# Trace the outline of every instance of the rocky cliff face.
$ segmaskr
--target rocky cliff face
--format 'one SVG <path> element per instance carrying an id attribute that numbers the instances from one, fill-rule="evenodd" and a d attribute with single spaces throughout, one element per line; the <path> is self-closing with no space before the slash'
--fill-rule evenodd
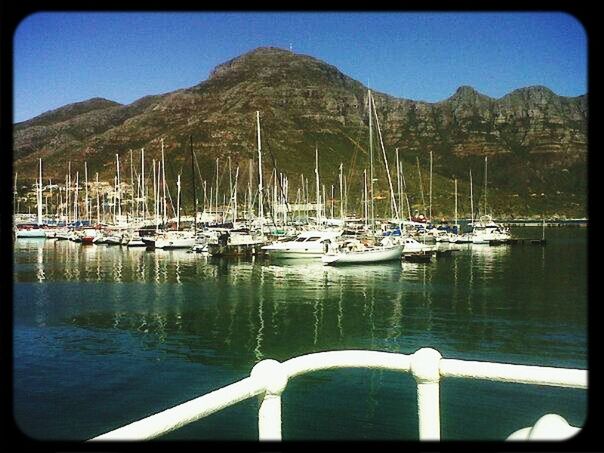
<path id="1" fill-rule="evenodd" d="M 315 146 L 319 148 L 322 180 L 326 185 L 337 184 L 338 166 L 342 161 L 349 181 L 349 196 L 355 200 L 361 191 L 363 169 L 368 167 L 368 124 L 367 89 L 332 66 L 313 58 L 274 48 L 260 48 L 216 67 L 207 80 L 193 87 L 162 95 L 146 97 L 127 106 L 99 99 L 70 105 L 14 126 L 14 167 L 22 175 L 30 171 L 33 177 L 36 159 L 43 157 L 47 175 L 64 179 L 68 161 L 75 167 L 87 161 L 91 175 L 98 170 L 102 178 L 113 179 L 116 152 L 129 163 L 129 149 L 134 150 L 136 163 L 141 147 L 145 148 L 146 163 L 160 156 L 159 137 L 165 137 L 168 175 L 188 171 L 190 164 L 188 145 L 191 134 L 202 177 L 211 181 L 218 157 L 221 172 L 225 171 L 227 156 L 231 159 L 233 171 L 237 165 L 245 169 L 256 154 L 256 109 L 260 112 L 267 175 L 274 164 L 289 177 L 294 191 L 301 173 L 313 179 Z M 573 98 L 561 97 L 544 87 L 529 87 L 516 90 L 499 99 L 490 98 L 465 85 L 449 98 L 435 104 L 395 98 L 381 93 L 373 93 L 390 168 L 396 160 L 395 149 L 399 150 L 412 203 L 418 206 L 421 171 L 423 192 L 427 194 L 429 156 L 432 151 L 434 167 L 434 201 L 444 211 L 449 211 L 452 201 L 452 178 L 458 178 L 467 200 L 469 169 L 473 171 L 475 184 L 482 184 L 484 156 L 489 156 L 489 204 L 501 212 L 520 215 L 541 214 L 544 210 L 576 215 L 586 215 L 587 153 L 587 97 L 583 96 Z M 384 166 L 380 159 L 375 166 L 383 172 L 377 186 L 385 190 Z M 377 141 L 374 150 L 376 156 L 382 156 Z M 247 184 L 245 175 L 238 181 Z"/>

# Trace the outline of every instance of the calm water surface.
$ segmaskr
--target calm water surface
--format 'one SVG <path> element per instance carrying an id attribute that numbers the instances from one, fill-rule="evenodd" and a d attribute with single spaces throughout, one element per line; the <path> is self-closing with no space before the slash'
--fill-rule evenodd
<path id="1" fill-rule="evenodd" d="M 150 251 L 102 245 L 83 246 L 69 241 L 18 239 L 14 246 L 14 418 L 25 435 L 44 440 L 85 440 L 244 378 L 258 361 L 269 357 L 281 361 L 306 353 L 339 349 L 366 349 L 410 353 L 427 346 L 437 348 L 444 357 L 587 369 L 587 229 L 554 227 L 547 231 L 548 245 L 472 246 L 429 264 L 399 263 L 341 268 L 324 267 L 320 261 L 226 261 L 182 251 Z M 290 381 L 283 397 L 283 439 L 365 439 L 414 440 L 418 438 L 416 387 L 412 376 L 385 371 L 349 369 L 309 374 Z M 443 439 L 502 439 L 551 411 L 563 415 L 574 427 L 583 425 L 587 409 L 587 392 L 582 390 L 450 379 L 441 382 L 441 426 Z M 163 437 L 167 439 L 257 440 L 257 398 L 253 398 Z M 512 231 L 519 237 L 538 237 L 538 229 L 518 228 Z"/>

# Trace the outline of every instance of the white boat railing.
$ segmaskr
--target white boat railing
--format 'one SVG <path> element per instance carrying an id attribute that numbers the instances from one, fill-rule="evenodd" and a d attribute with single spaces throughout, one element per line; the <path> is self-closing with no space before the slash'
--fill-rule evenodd
<path id="1" fill-rule="evenodd" d="M 388 352 L 361 350 L 332 351 L 308 354 L 280 362 L 270 359 L 261 361 L 254 366 L 249 377 L 230 385 L 94 438 L 89 441 L 103 441 L 146 440 L 158 437 L 249 398 L 261 395 L 258 420 L 259 441 L 278 441 L 282 440 L 281 396 L 290 379 L 310 372 L 344 368 L 366 368 L 410 372 L 416 380 L 418 400 L 419 439 L 423 441 L 440 441 L 440 379 L 447 377 L 465 378 L 538 385 L 587 389 L 587 370 L 448 359 L 443 358 L 439 352 L 431 348 L 423 348 L 410 355 Z M 534 426 L 520 429 L 509 436 L 508 440 L 567 439 L 581 430 L 570 425 L 557 414 L 547 414 L 536 422 Z"/>

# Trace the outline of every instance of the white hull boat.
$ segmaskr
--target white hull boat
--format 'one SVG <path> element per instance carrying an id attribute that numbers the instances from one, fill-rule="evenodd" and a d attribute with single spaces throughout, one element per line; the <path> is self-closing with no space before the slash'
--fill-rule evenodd
<path id="1" fill-rule="evenodd" d="M 282 258 L 292 258 L 296 259 L 305 258 L 321 258 L 327 249 L 328 245 L 332 243 L 341 235 L 341 231 L 313 231 L 304 231 L 295 238 L 291 240 L 278 242 L 261 247 L 262 252 L 268 253 L 269 257 Z"/>
<path id="2" fill-rule="evenodd" d="M 362 249 L 363 250 L 339 251 L 332 254 L 330 253 L 324 254 L 321 259 L 324 265 L 358 264 L 363 264 L 380 263 L 395 260 L 400 260 L 403 250 L 403 245 L 392 245 L 390 246 L 380 246 Z"/>
<path id="3" fill-rule="evenodd" d="M 195 244 L 195 236 L 193 232 L 185 231 L 170 231 L 158 234 L 155 239 L 154 244 L 154 248 L 164 249 L 187 248 L 192 248 Z"/>
<path id="4" fill-rule="evenodd" d="M 17 229 L 15 230 L 15 234 L 16 238 L 46 238 L 46 233 L 44 229 L 38 228 L 30 228 L 28 229 Z"/>

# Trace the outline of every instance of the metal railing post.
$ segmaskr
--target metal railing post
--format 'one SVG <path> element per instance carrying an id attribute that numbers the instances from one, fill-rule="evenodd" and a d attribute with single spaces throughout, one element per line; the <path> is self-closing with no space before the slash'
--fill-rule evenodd
<path id="1" fill-rule="evenodd" d="M 439 352 L 431 348 L 422 348 L 414 353 L 411 357 L 411 371 L 417 383 L 419 430 L 419 437 L 421 441 L 433 440 L 436 441 L 440 440 L 440 435 L 439 384 L 440 378 L 439 363 L 442 356 Z"/>
<path id="2" fill-rule="evenodd" d="M 282 428 L 281 411 L 281 395 L 287 385 L 288 377 L 281 363 L 274 360 L 268 359 L 260 362 L 253 367 L 250 375 L 253 379 L 257 379 L 264 384 L 266 390 L 262 398 L 259 410 L 258 422 L 259 438 L 260 441 L 281 441 L 282 437 L 281 426 Z"/>

